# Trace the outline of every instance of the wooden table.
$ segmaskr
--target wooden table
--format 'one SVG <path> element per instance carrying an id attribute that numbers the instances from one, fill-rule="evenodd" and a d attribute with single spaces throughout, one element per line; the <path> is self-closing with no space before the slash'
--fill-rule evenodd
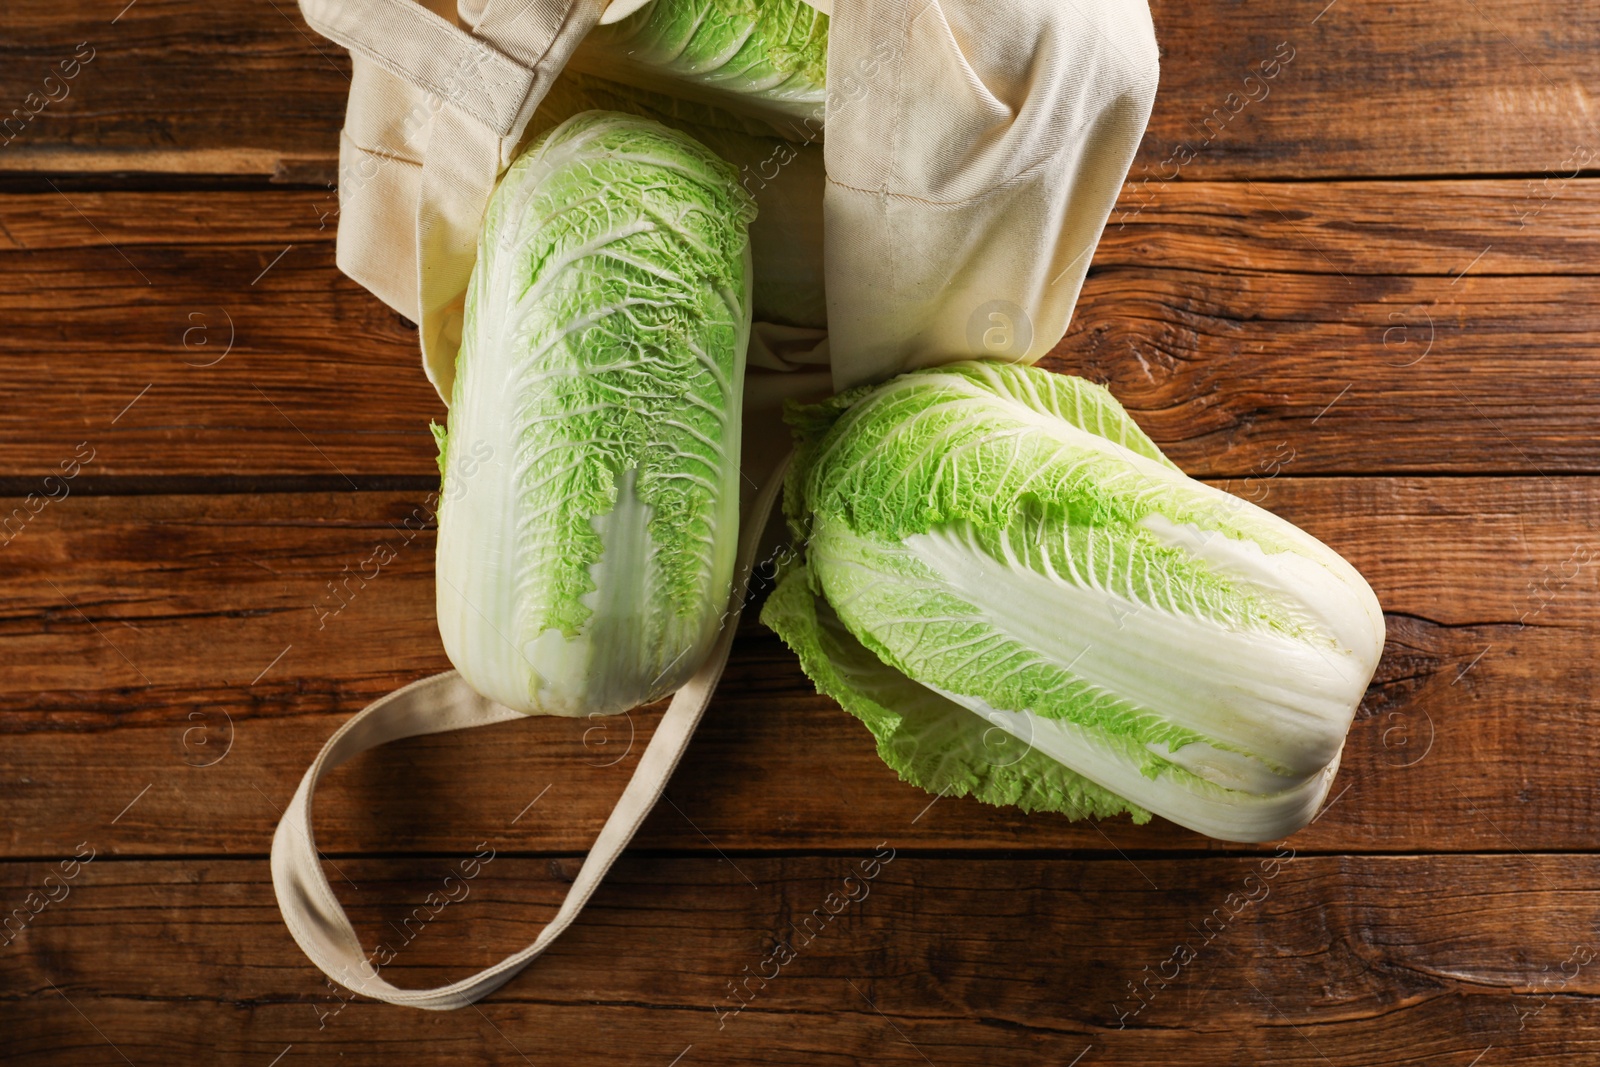
<path id="1" fill-rule="evenodd" d="M 1586 1 L 1158 0 L 1163 85 L 1148 137 L 1096 258 L 1071 330 L 1047 365 L 1106 382 L 1177 462 L 1302 524 L 1360 567 L 1389 613 L 1387 653 L 1357 717 L 1331 804 L 1281 850 L 1221 845 L 1165 824 L 1073 823 L 919 793 L 879 763 L 864 729 L 813 690 L 776 638 L 750 622 L 700 736 L 652 818 L 583 918 L 540 963 L 475 1009 L 434 1015 L 351 998 L 326 983 L 286 934 L 268 881 L 268 838 L 301 772 L 335 726 L 375 696 L 446 665 L 432 620 L 432 529 L 407 536 L 403 523 L 438 481 L 426 422 L 443 410 L 419 371 L 414 329 L 336 271 L 329 212 L 348 61 L 306 29 L 289 0 L 10 0 L 0 15 L 0 104 L 19 107 L 61 61 L 79 59 L 68 89 L 0 149 L 0 481 L 14 522 L 0 557 L 0 912 L 27 919 L 0 947 L 0 1061 L 21 1064 L 856 1064 L 1506 1065 L 1600 1063 L 1600 793 L 1595 759 L 1600 492 L 1599 16 Z M 437 985 L 521 947 L 550 915 L 660 714 L 656 708 L 607 724 L 532 721 L 392 746 L 338 772 L 326 788 L 318 839 L 367 944 L 396 948 L 395 982 Z M 770 981 L 739 984 L 881 844 L 894 859 Z M 474 852 L 488 853 L 466 897 L 418 923 L 415 910 Z M 1284 59 L 1266 97 L 1234 105 L 1252 67 Z M 346 581 L 383 543 L 396 557 L 365 583 Z"/>

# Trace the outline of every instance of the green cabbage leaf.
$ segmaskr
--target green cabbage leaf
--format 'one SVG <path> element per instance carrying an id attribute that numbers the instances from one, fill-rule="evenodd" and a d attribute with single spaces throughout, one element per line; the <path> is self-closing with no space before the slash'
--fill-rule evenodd
<path id="1" fill-rule="evenodd" d="M 597 27 L 585 41 L 578 64 L 594 73 L 660 88 L 657 78 L 674 79 L 715 93 L 764 105 L 781 114 L 822 120 L 827 63 L 828 17 L 801 0 L 652 0 L 614 24 Z"/>

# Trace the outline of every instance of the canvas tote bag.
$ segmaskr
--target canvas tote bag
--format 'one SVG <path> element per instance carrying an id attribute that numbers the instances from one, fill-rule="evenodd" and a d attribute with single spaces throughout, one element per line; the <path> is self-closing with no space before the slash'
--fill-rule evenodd
<path id="1" fill-rule="evenodd" d="M 425 372 L 448 403 L 478 229 L 495 181 L 533 134 L 582 105 L 635 110 L 683 127 L 740 167 L 761 211 L 751 233 L 757 293 L 745 398 L 744 468 L 756 485 L 743 502 L 739 558 L 724 627 L 706 662 L 674 698 L 554 918 L 528 947 L 481 972 L 437 989 L 402 989 L 384 980 L 363 948 L 319 863 L 312 823 L 313 791 L 326 773 L 371 748 L 397 739 L 515 720 L 520 714 L 477 695 L 452 671 L 421 680 L 372 703 L 334 733 L 304 776 L 274 835 L 270 861 L 279 907 L 296 942 L 326 975 L 357 994 L 439 1011 L 466 1006 L 508 982 L 571 924 L 662 793 L 715 689 L 728 655 L 757 549 L 782 481 L 788 446 L 776 411 L 785 397 L 823 394 L 928 365 L 980 356 L 1033 362 L 1062 338 L 1092 254 L 1145 127 L 1157 84 L 1157 50 L 1145 0 L 814 0 L 830 17 L 825 108 L 804 121 L 725 101 L 683 100 L 593 76 L 616 65 L 586 52 L 590 31 L 634 13 L 646 0 L 299 0 L 309 25 L 352 53 L 351 89 L 340 147 L 338 266 L 418 327 Z"/>

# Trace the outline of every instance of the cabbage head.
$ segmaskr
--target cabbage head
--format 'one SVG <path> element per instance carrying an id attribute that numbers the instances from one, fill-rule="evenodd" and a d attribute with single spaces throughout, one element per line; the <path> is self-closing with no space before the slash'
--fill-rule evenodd
<path id="1" fill-rule="evenodd" d="M 755 208 L 731 167 L 692 139 L 648 120 L 616 113 L 586 112 L 549 131 L 513 163 L 488 204 L 467 297 L 447 433 L 439 432 L 442 480 L 437 553 L 437 612 L 446 652 L 470 685 L 496 701 L 524 712 L 570 715 L 619 712 L 676 690 L 699 665 L 715 638 L 727 607 L 737 534 L 742 383 L 750 323 L 749 227 Z"/>
<path id="2" fill-rule="evenodd" d="M 594 73 L 605 75 L 609 72 L 593 65 L 592 55 L 610 55 L 634 69 L 608 71 L 622 80 L 652 73 L 765 104 L 786 114 L 822 119 L 827 63 L 828 17 L 801 0 L 652 0 L 615 24 L 597 27 L 585 42 L 585 58 Z"/>
<path id="3" fill-rule="evenodd" d="M 1353 567 L 1317 540 L 1261 508 L 1185 476 L 1162 455 L 1107 391 L 1084 380 L 1015 364 L 978 361 L 922 370 L 789 413 L 801 444 L 786 487 L 786 509 L 803 558 L 786 568 L 763 613 L 820 688 L 865 722 L 889 766 L 928 791 L 1083 816 L 1154 813 L 1214 837 L 1242 841 L 1272 840 L 1305 825 L 1327 793 L 1355 710 L 1381 655 L 1385 626 L 1375 596 Z"/>

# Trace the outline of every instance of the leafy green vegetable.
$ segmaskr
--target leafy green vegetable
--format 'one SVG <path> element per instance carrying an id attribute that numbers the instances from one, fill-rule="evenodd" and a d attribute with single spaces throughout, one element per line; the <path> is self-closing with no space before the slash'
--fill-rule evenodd
<path id="1" fill-rule="evenodd" d="M 825 97 L 828 17 L 801 0 L 653 0 L 614 25 L 598 27 L 585 43 L 586 49 L 602 51 L 625 59 L 629 64 L 742 97 L 761 101 L 791 114 L 820 117 Z"/>
<path id="2" fill-rule="evenodd" d="M 785 495 L 792 528 L 805 545 L 805 565 L 788 569 L 762 618 L 800 653 L 810 676 L 873 729 L 885 759 L 905 777 L 932 791 L 972 789 L 980 798 L 1081 814 L 1145 809 L 1211 835 L 1234 840 L 1269 840 L 1304 825 L 1327 791 L 1354 711 L 1381 653 L 1384 623 L 1376 600 L 1355 569 L 1315 539 L 1258 507 L 1188 478 L 1167 461 L 1105 390 L 1079 379 L 999 362 L 969 362 L 921 371 L 791 412 L 800 446 Z M 1061 776 L 1032 785 L 998 784 L 982 760 L 996 726 L 1094 785 Z M 942 771 L 883 743 L 929 703 L 919 688 L 969 712 L 965 722 L 945 711 Z M 820 598 L 876 664 L 868 663 L 829 631 Z M 866 700 L 873 687 L 889 698 Z"/>
<path id="3" fill-rule="evenodd" d="M 700 100 L 692 100 L 568 68 L 544 96 L 529 126 L 534 136 L 585 110 L 608 110 L 640 115 L 686 134 L 738 169 L 742 186 L 754 197 L 760 212 L 750 228 L 753 265 L 752 310 L 755 321 L 825 329 L 827 321 L 823 270 L 823 218 L 820 209 L 826 184 L 821 143 L 793 143 L 777 135 L 772 122 Z"/>
<path id="4" fill-rule="evenodd" d="M 447 437 L 441 437 L 442 492 L 437 559 L 439 624 L 448 655 L 475 690 L 520 711 L 570 715 L 623 711 L 676 689 L 697 667 L 717 634 L 729 590 L 736 542 L 743 369 L 750 322 L 749 225 L 755 210 L 729 166 L 691 139 L 640 117 L 588 111 L 551 130 L 512 165 L 489 203 L 468 293 Z"/>
<path id="5" fill-rule="evenodd" d="M 826 601 L 813 595 L 804 563 L 789 572 L 767 601 L 762 620 L 781 633 L 819 689 L 864 722 L 876 740 L 880 757 L 906 780 L 943 796 L 971 796 L 990 804 L 1019 806 L 1023 811 L 1050 810 L 1076 817 L 1132 813 L 1136 822 L 1147 822 L 1150 814 L 1098 786 L 997 725 L 988 725 L 966 708 L 884 664 L 849 632 Z"/>

